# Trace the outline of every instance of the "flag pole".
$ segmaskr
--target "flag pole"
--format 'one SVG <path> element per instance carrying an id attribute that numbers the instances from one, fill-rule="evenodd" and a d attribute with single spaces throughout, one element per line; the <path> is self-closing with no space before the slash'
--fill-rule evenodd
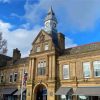
<path id="1" fill-rule="evenodd" d="M 23 99 L 23 83 L 24 71 L 24 67 L 22 73 L 22 77 L 21 88 L 21 100 Z M 25 64 L 24 65 L 25 67 Z"/>

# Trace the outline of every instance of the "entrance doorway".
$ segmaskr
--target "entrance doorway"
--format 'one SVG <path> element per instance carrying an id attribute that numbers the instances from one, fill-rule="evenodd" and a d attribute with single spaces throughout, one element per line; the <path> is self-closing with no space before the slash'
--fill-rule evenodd
<path id="1" fill-rule="evenodd" d="M 35 91 L 36 97 L 35 95 L 35 100 L 47 100 L 47 90 L 45 86 L 41 84 L 37 86 L 35 90 Z"/>

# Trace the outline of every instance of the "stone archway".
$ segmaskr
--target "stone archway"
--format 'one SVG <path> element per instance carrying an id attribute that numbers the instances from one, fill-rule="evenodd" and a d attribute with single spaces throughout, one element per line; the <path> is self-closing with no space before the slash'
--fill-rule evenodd
<path id="1" fill-rule="evenodd" d="M 40 84 L 36 86 L 34 92 L 34 100 L 47 100 L 47 88 L 42 84 Z"/>

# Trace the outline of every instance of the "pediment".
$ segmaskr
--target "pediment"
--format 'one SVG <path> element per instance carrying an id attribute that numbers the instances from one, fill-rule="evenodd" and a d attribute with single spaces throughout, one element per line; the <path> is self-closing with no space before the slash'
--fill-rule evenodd
<path id="1" fill-rule="evenodd" d="M 52 38 L 48 33 L 43 30 L 41 30 L 33 42 L 32 45 L 46 41 L 52 39 Z"/>

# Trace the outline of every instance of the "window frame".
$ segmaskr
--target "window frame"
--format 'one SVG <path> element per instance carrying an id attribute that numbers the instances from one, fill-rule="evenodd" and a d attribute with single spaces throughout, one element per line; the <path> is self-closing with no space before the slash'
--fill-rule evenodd
<path id="1" fill-rule="evenodd" d="M 37 65 L 37 75 L 40 76 L 46 75 L 46 60 L 40 60 Z"/>
<path id="2" fill-rule="evenodd" d="M 37 52 L 40 52 L 41 50 L 41 48 L 38 44 L 35 48 L 36 53 Z"/>
<path id="3" fill-rule="evenodd" d="M 13 78 L 13 82 L 18 82 L 17 81 L 18 77 L 18 73 L 16 72 L 15 71 Z M 16 81 L 15 80 L 15 75 L 17 75 Z"/>
<path id="4" fill-rule="evenodd" d="M 96 76 L 94 63 L 97 62 L 99 62 L 99 66 L 100 64 L 100 60 L 95 60 L 97 61 L 93 61 L 93 69 L 94 77 L 95 77 L 99 78 L 100 76 L 100 75 L 98 76 Z"/>
<path id="5" fill-rule="evenodd" d="M 82 63 L 83 71 L 83 77 L 86 78 L 90 78 L 91 76 L 91 62 L 87 61 L 89 62 L 84 62 Z M 84 67 L 88 67 L 83 65 L 86 64 L 86 65 L 89 64 L 88 69 L 89 67 L 88 73 L 89 71 L 89 76 L 85 76 L 85 72 Z"/>
<path id="6" fill-rule="evenodd" d="M 10 73 L 9 78 L 9 83 L 12 83 L 13 81 L 13 75 L 14 74 Z M 11 77 L 12 75 L 12 81 L 10 81 Z"/>
<path id="7" fill-rule="evenodd" d="M 47 42 L 44 46 L 44 50 L 46 51 L 49 50 L 49 44 Z"/>
<path id="8" fill-rule="evenodd" d="M 68 70 L 70 70 L 69 66 L 70 68 L 69 64 L 64 64 L 62 70 L 62 76 L 64 80 L 69 79 L 70 79 L 70 71 Z M 64 78 L 64 73 L 66 67 L 68 74 L 65 74 L 69 76 L 65 77 Z"/>

